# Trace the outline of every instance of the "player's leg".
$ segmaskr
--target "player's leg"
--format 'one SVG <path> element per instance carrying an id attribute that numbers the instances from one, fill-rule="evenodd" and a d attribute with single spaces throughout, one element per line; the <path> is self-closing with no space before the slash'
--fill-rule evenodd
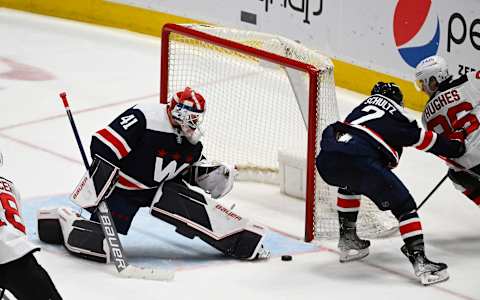
<path id="1" fill-rule="evenodd" d="M 408 257 L 414 268 L 415 273 L 425 285 L 447 280 L 448 276 L 446 271 L 447 265 L 440 263 L 434 263 L 428 260 L 425 255 L 423 235 L 420 220 L 416 211 L 416 204 L 406 187 L 391 170 L 385 167 L 383 163 L 372 158 L 346 155 L 342 153 L 325 153 L 317 158 L 317 167 L 321 176 L 327 183 L 338 186 L 345 187 L 349 190 L 367 196 L 382 210 L 391 210 L 399 222 L 399 229 L 405 244 L 401 251 Z"/>
<path id="2" fill-rule="evenodd" d="M 164 184 L 151 208 L 151 214 L 156 217 L 175 226 L 176 232 L 190 238 L 197 236 L 210 245 L 226 255 L 236 258 L 249 260 L 259 258 L 268 258 L 270 252 L 263 248 L 262 242 L 264 238 L 266 230 L 261 226 L 252 223 L 247 219 L 238 215 L 230 210 L 224 207 L 212 199 L 206 198 L 201 194 L 192 190 L 184 184 L 170 181 Z"/>
<path id="3" fill-rule="evenodd" d="M 340 262 L 347 262 L 357 260 L 366 257 L 369 253 L 370 241 L 359 238 L 356 229 L 356 223 L 360 205 L 361 195 L 350 191 L 345 188 L 339 188 L 337 196 L 337 207 L 339 223 L 339 240 L 338 247 L 340 251 Z"/>
<path id="4" fill-rule="evenodd" d="M 84 218 L 70 208 L 66 207 L 59 207 L 61 208 L 41 209 L 37 213 L 39 238 L 44 242 L 56 244 L 63 244 L 68 251 L 73 254 L 91 260 L 102 262 L 109 262 L 109 253 L 102 229 L 96 214 L 92 214 L 90 220 Z M 142 203 L 135 198 L 129 197 L 118 192 L 114 191 L 106 200 L 109 207 L 118 232 L 122 234 L 127 234 L 134 217 Z"/>
<path id="5" fill-rule="evenodd" d="M 452 169 L 449 169 L 448 176 L 453 183 L 456 189 L 460 191 L 472 201 L 475 205 L 480 206 L 480 183 L 479 179 L 473 176 L 466 172 L 461 171 L 457 172 Z M 474 168 L 473 167 L 472 171 L 480 174 L 480 166 L 478 166 Z"/>
<path id="6" fill-rule="evenodd" d="M 337 197 L 337 206 L 339 225 L 339 240 L 338 247 L 340 251 L 340 262 L 347 262 L 357 260 L 367 256 L 369 252 L 368 248 L 371 242 L 359 238 L 356 231 L 356 226 L 357 218 L 360 206 L 361 194 L 352 191 L 350 187 L 360 180 L 363 175 L 363 170 L 353 166 L 358 164 L 357 160 L 363 161 L 365 157 L 359 157 L 337 152 L 328 152 L 322 151 L 318 157 L 316 162 L 318 170 L 324 180 L 331 185 L 339 186 Z"/>
<path id="7" fill-rule="evenodd" d="M 30 253 L 22 257 L 6 264 L 0 265 L 0 279 L 0 285 L 6 289 L 14 295 L 17 300 L 57 300 L 62 299 L 49 275 L 43 267 L 39 265 L 32 253 Z"/>
<path id="8" fill-rule="evenodd" d="M 399 230 L 404 243 L 401 250 L 407 257 L 412 264 L 415 274 L 420 280 L 425 285 L 431 284 L 447 280 L 449 276 L 447 272 L 447 265 L 443 263 L 435 263 L 426 258 L 423 233 L 420 219 L 416 210 L 416 203 L 408 190 L 396 175 L 387 168 L 384 168 L 382 164 L 370 163 L 370 172 L 366 179 L 376 183 L 362 190 L 362 193 L 367 196 L 382 210 L 390 210 L 399 222 Z M 363 181 L 360 185 L 364 186 L 368 183 Z M 361 189 L 359 185 L 357 188 Z"/>

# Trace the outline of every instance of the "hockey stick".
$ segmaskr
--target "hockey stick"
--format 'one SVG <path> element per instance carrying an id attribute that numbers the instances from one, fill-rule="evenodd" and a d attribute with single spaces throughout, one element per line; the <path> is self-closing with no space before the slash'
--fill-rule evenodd
<path id="1" fill-rule="evenodd" d="M 96 211 L 110 251 L 111 256 L 119 275 L 123 277 L 136 278 L 155 280 L 172 280 L 174 276 L 174 271 L 167 270 L 140 268 L 129 264 L 117 232 L 113 218 L 103 198 L 100 202 Z M 71 125 L 78 146 L 86 169 L 89 170 L 89 164 L 73 118 L 65 92 L 62 92 L 60 95 Z"/>
<path id="2" fill-rule="evenodd" d="M 467 173 L 473 177 L 475 177 L 480 183 L 480 174 L 477 173 L 472 171 L 472 170 L 466 168 L 460 164 L 454 161 L 447 158 L 441 157 L 444 160 L 449 164 L 453 166 L 458 169 L 459 169 L 463 172 Z"/>
<path id="3" fill-rule="evenodd" d="M 418 205 L 416 210 L 418 211 L 426 202 L 440 186 L 447 178 L 448 176 L 448 174 L 444 176 L 431 191 L 419 205 Z"/>
<path id="4" fill-rule="evenodd" d="M 476 178 L 480 181 L 480 174 L 478 174 L 468 169 L 456 162 L 450 159 L 443 157 L 439 156 L 440 158 L 449 164 L 461 170 L 462 171 L 467 173 L 472 176 Z M 447 173 L 440 181 L 417 207 L 417 211 L 421 208 L 430 197 L 438 188 L 446 179 L 447 179 L 448 175 Z"/>

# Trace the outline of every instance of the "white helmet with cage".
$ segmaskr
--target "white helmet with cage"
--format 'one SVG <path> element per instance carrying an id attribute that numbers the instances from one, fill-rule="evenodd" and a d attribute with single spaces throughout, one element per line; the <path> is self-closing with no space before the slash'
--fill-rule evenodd
<path id="1" fill-rule="evenodd" d="M 183 133 L 191 143 L 197 143 L 203 133 L 200 127 L 203 121 L 206 107 L 206 102 L 202 95 L 188 87 L 185 87 L 184 91 L 175 93 L 169 103 L 168 110 L 172 118 L 180 127 Z"/>
<path id="2" fill-rule="evenodd" d="M 449 78 L 450 75 L 448 71 L 448 67 L 446 61 L 443 57 L 436 55 L 425 58 L 416 66 L 415 75 L 415 85 L 418 90 L 422 90 L 431 95 L 435 92 L 438 87 L 438 84 Z M 434 78 L 436 80 L 436 84 L 431 85 Z"/>

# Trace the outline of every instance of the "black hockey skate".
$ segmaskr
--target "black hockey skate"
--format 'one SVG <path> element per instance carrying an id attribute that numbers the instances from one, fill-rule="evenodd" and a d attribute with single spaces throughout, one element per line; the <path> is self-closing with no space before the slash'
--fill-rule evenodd
<path id="1" fill-rule="evenodd" d="M 340 256 L 339 261 L 342 263 L 358 260 L 363 258 L 367 256 L 369 252 L 370 241 L 361 239 L 357 236 L 355 224 L 351 224 L 346 222 L 340 222 L 340 236 L 339 240 L 338 247 L 340 251 Z"/>
<path id="2" fill-rule="evenodd" d="M 429 285 L 445 281 L 449 279 L 449 275 L 447 271 L 447 265 L 444 263 L 436 263 L 431 261 L 426 258 L 423 246 L 412 249 L 408 249 L 406 245 L 401 246 L 401 250 L 404 254 L 409 260 L 412 264 L 415 274 L 420 280 L 423 285 Z"/>

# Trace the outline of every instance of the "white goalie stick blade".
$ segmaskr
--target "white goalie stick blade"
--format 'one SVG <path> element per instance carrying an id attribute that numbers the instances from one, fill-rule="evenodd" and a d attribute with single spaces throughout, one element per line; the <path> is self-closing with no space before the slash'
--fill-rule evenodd
<path id="1" fill-rule="evenodd" d="M 340 251 L 340 255 L 339 262 L 344 263 L 359 260 L 369 255 L 369 250 L 370 249 L 367 248 L 363 249 L 355 250 L 357 249 L 351 249 L 344 251 Z"/>
<path id="2" fill-rule="evenodd" d="M 445 269 L 437 272 L 428 272 L 424 273 L 419 276 L 421 283 L 426 286 L 434 284 L 445 281 L 449 279 L 449 275 L 447 270 Z"/>
<path id="3" fill-rule="evenodd" d="M 170 281 L 174 279 L 175 273 L 173 270 L 154 269 L 137 267 L 132 265 L 128 265 L 128 266 L 117 274 L 122 277 L 129 278 L 144 279 L 148 280 L 165 281 Z"/>

